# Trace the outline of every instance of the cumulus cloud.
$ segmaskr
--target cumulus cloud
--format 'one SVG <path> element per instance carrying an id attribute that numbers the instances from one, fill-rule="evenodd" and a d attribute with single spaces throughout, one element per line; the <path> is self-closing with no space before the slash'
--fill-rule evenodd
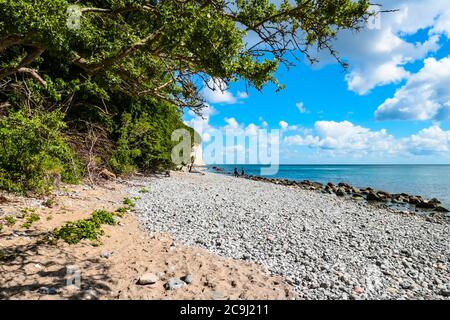
<path id="1" fill-rule="evenodd" d="M 431 154 L 449 152 L 450 150 L 450 131 L 446 131 L 442 130 L 439 126 L 433 124 L 433 126 L 422 130 L 418 133 L 404 140 L 405 147 L 412 153 L 418 155 L 427 155 Z"/>
<path id="2" fill-rule="evenodd" d="M 376 119 L 381 120 L 445 120 L 450 118 L 450 56 L 439 60 L 433 58 L 429 58 L 425 60 L 423 68 L 417 73 L 410 77 L 406 84 L 395 92 L 394 97 L 387 99 L 383 104 L 379 106 L 375 114 Z"/>
<path id="3" fill-rule="evenodd" d="M 388 134 L 386 130 L 374 131 L 354 124 L 348 121 L 339 122 L 331 121 L 317 121 L 314 127 L 314 134 L 310 134 L 305 136 L 298 135 L 285 138 L 285 142 L 292 145 L 297 145 L 313 147 L 328 150 L 352 151 L 356 150 L 369 152 L 380 151 L 391 152 L 396 149 L 395 141 L 394 137 Z"/>
<path id="4" fill-rule="evenodd" d="M 215 104 L 233 104 L 237 103 L 241 100 L 248 98 L 248 94 L 245 92 L 238 92 L 236 96 L 231 93 L 228 89 L 227 84 L 223 81 L 219 79 L 210 79 L 207 86 L 204 87 L 201 91 L 201 93 L 208 103 Z"/>
<path id="5" fill-rule="evenodd" d="M 286 129 L 290 126 L 289 125 L 286 121 L 281 121 L 280 120 L 279 125 L 282 129 Z"/>
<path id="6" fill-rule="evenodd" d="M 450 131 L 445 131 L 437 125 L 434 125 L 408 137 L 400 138 L 396 138 L 384 129 L 376 131 L 354 124 L 348 121 L 339 122 L 331 121 L 317 121 L 311 133 L 307 134 L 299 134 L 285 137 L 283 141 L 287 146 L 305 146 L 335 153 L 353 155 L 364 155 L 372 153 L 391 155 L 427 155 L 447 153 L 450 151 Z"/>
<path id="7" fill-rule="evenodd" d="M 443 37 L 450 37 L 450 2 L 446 0 L 382 0 L 377 2 L 382 4 L 384 9 L 398 9 L 398 12 L 382 14 L 379 24 L 380 28 L 368 28 L 358 33 L 347 31 L 341 31 L 335 43 L 335 46 L 340 55 L 348 60 L 351 66 L 350 71 L 346 78 L 348 89 L 362 95 L 368 94 L 375 87 L 399 82 L 408 79 L 410 75 L 406 68 L 407 64 L 424 59 L 431 53 L 437 51 L 440 47 L 439 40 Z M 420 43 L 411 42 L 407 36 L 416 34 L 419 30 L 428 30 L 427 39 Z"/>

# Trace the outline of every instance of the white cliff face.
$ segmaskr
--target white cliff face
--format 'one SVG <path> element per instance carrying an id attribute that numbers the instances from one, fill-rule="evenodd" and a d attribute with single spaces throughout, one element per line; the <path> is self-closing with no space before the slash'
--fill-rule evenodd
<path id="1" fill-rule="evenodd" d="M 193 148 L 192 154 L 195 158 L 195 160 L 194 165 L 199 166 L 204 166 L 206 165 L 203 159 L 202 146 L 203 145 L 195 145 Z"/>

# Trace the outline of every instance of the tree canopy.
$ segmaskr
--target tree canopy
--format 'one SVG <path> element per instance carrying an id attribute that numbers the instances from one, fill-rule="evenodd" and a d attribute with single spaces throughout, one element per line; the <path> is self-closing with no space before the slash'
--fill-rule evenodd
<path id="1" fill-rule="evenodd" d="M 328 49 L 331 54 L 338 56 L 331 46 L 331 41 L 340 29 L 359 29 L 369 14 L 369 0 L 315 0 L 279 1 L 278 5 L 268 0 L 110 0 L 85 1 L 53 0 L 0 0 L 0 81 L 30 77 L 50 92 L 63 99 L 70 97 L 73 104 L 76 100 L 75 93 L 83 86 L 95 87 L 105 100 L 109 99 L 111 91 L 138 96 L 149 96 L 198 111 L 204 103 L 199 94 L 199 87 L 210 84 L 209 78 L 222 80 L 228 82 L 241 78 L 258 89 L 270 81 L 277 83 L 273 75 L 280 63 L 290 63 L 291 58 L 311 58 L 310 48 Z M 67 88 L 58 88 L 52 81 L 58 78 L 69 80 L 72 85 Z M 1 93 L 7 92 L 9 86 L 2 84 Z"/>
<path id="2" fill-rule="evenodd" d="M 327 50 L 341 62 L 331 43 L 341 29 L 358 31 L 371 15 L 369 0 L 102 0 L 0 0 L 0 120 L 0 130 L 7 139 L 0 146 L 4 161 L 0 163 L 0 187 L 15 190 L 27 189 L 31 186 L 47 187 L 56 175 L 72 176 L 70 180 L 74 180 L 80 171 L 90 175 L 105 167 L 120 173 L 136 170 L 151 170 L 171 167 L 170 153 L 174 145 L 170 135 L 175 129 L 187 128 L 181 119 L 185 107 L 200 115 L 205 103 L 200 93 L 206 85 L 215 90 L 222 85 L 239 79 L 258 89 L 270 82 L 281 88 L 274 74 L 281 64 L 292 65 L 296 59 L 314 61 L 312 50 Z M 7 163 L 16 156 L 23 156 L 20 166 L 11 166 Z M 75 169 L 77 163 L 84 163 L 84 170 Z M 55 149 L 65 151 L 58 153 L 58 160 L 54 155 Z M 44 139 L 45 143 L 35 144 L 36 139 Z M 31 165 L 39 159 L 39 168 Z"/>

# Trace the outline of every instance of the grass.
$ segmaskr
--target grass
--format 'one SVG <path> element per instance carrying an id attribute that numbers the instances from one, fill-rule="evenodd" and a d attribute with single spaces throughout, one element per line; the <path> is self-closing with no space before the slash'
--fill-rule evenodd
<path id="1" fill-rule="evenodd" d="M 147 188 L 143 188 L 139 190 L 139 193 L 149 193 L 149 190 Z"/>

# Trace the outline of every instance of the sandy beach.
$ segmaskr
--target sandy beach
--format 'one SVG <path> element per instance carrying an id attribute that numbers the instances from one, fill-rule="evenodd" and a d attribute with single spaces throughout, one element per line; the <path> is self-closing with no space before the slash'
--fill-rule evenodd
<path id="1" fill-rule="evenodd" d="M 123 206 L 123 201 L 132 191 L 150 187 L 156 182 L 155 178 L 146 178 L 145 182 L 132 179 L 107 182 L 101 186 L 67 185 L 46 198 L 32 198 L 18 197 L 5 193 L 0 194 L 0 222 L 3 226 L 0 236 L 0 300 L 7 299 L 57 300 L 62 299 L 105 300 L 157 300 L 178 299 L 197 300 L 250 299 L 254 300 L 269 299 L 294 299 L 296 295 L 292 287 L 280 276 L 272 275 L 264 268 L 251 261 L 235 260 L 219 256 L 204 249 L 186 245 L 174 240 L 173 235 L 169 233 L 150 234 L 143 229 L 132 211 L 124 215 L 115 226 L 104 226 L 105 233 L 97 244 L 86 239 L 75 245 L 70 245 L 60 240 L 56 245 L 49 245 L 42 242 L 50 232 L 67 222 L 88 218 L 92 211 L 99 209 L 114 210 Z M 23 209 L 35 211 L 40 218 L 27 229 L 22 226 L 24 221 L 20 216 Z M 176 289 L 166 288 L 170 281 L 180 286 L 180 277 L 190 283 L 181 282 L 182 288 Z M 6 224 L 6 217 L 15 217 L 16 223 L 11 226 Z M 73 270 L 79 272 L 80 284 L 75 283 Z M 48 199 L 54 199 L 50 209 L 42 204 Z M 146 284 L 138 283 L 145 278 Z M 190 275 L 190 281 L 185 279 Z"/>

